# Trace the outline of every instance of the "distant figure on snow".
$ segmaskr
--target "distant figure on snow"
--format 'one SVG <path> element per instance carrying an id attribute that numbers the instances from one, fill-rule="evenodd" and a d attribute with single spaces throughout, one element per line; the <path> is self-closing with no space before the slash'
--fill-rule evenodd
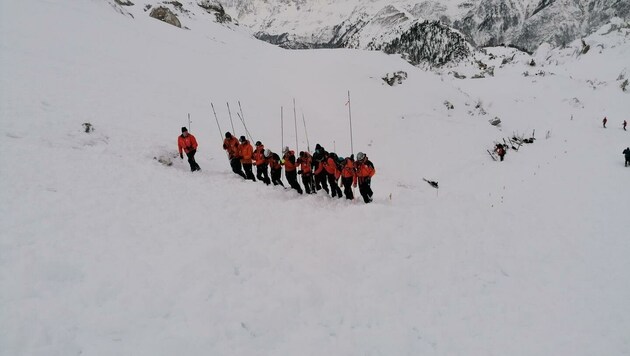
<path id="1" fill-rule="evenodd" d="M 630 147 L 628 147 L 622 152 L 625 156 L 625 167 L 629 166 L 630 164 Z"/>
<path id="2" fill-rule="evenodd" d="M 626 131 L 627 131 L 626 129 L 627 125 L 627 121 L 625 119 L 623 123 L 622 127 L 623 125 L 623 130 Z"/>
<path id="3" fill-rule="evenodd" d="M 496 143 L 495 151 L 500 158 L 500 161 L 503 161 L 506 153 L 506 150 L 503 144 L 498 143 L 497 145 Z"/>
<path id="4" fill-rule="evenodd" d="M 192 172 L 201 170 L 194 158 L 198 145 L 196 140 L 193 135 L 188 133 L 188 129 L 186 127 L 182 127 L 181 130 L 182 134 L 178 138 L 178 149 L 181 159 L 183 159 L 183 152 L 185 152 L 188 158 L 188 162 L 190 166 Z"/>
<path id="5" fill-rule="evenodd" d="M 603 127 L 604 128 L 606 128 L 606 124 L 608 120 L 607 121 L 607 117 L 604 117 L 603 121 L 602 119 Z"/>

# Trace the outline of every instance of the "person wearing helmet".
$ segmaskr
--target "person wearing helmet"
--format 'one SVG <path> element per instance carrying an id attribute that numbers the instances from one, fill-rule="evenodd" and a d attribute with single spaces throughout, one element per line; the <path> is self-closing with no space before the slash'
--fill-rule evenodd
<path id="1" fill-rule="evenodd" d="M 183 159 L 183 155 L 182 151 L 186 153 L 191 170 L 193 172 L 201 170 L 194 157 L 198 146 L 197 142 L 194 136 L 188 133 L 188 129 L 186 127 L 182 127 L 181 130 L 182 134 L 178 138 L 178 148 L 181 160 Z"/>
<path id="2" fill-rule="evenodd" d="M 372 202 L 373 192 L 371 188 L 371 179 L 375 173 L 375 169 L 373 164 L 363 152 L 359 152 L 357 155 L 356 170 L 356 174 L 358 182 L 359 188 L 360 193 L 363 198 L 365 203 L 369 203 Z"/>
<path id="3" fill-rule="evenodd" d="M 258 140 L 255 145 L 256 147 L 254 151 L 253 156 L 256 165 L 257 173 L 257 178 L 261 181 L 268 185 L 271 183 L 268 174 L 268 166 L 267 161 L 264 155 L 265 149 L 263 144 Z"/>
<path id="4" fill-rule="evenodd" d="M 274 185 L 281 185 L 283 188 L 284 186 L 281 179 L 281 171 L 282 169 L 281 160 L 278 154 L 272 152 L 268 149 L 265 148 L 264 155 L 268 163 L 270 168 L 271 177 L 271 181 Z"/>
<path id="5" fill-rule="evenodd" d="M 283 164 L 285 167 L 285 176 L 291 187 L 296 190 L 300 194 L 304 194 L 297 180 L 297 174 L 296 170 L 297 166 L 294 152 L 287 147 L 283 148 Z"/>
<path id="6" fill-rule="evenodd" d="M 228 159 L 230 160 L 230 165 L 234 173 L 241 176 L 241 177 L 246 178 L 246 176 L 243 172 L 238 150 L 239 144 L 238 139 L 231 134 L 230 132 L 226 132 L 224 141 L 223 145 L 223 149 L 227 151 L 228 155 Z"/>
<path id="7" fill-rule="evenodd" d="M 239 141 L 240 141 L 238 148 L 240 160 L 247 179 L 255 182 L 256 180 L 253 173 L 252 168 L 253 162 L 252 158 L 253 154 L 253 147 L 245 137 L 246 136 L 241 136 Z"/>

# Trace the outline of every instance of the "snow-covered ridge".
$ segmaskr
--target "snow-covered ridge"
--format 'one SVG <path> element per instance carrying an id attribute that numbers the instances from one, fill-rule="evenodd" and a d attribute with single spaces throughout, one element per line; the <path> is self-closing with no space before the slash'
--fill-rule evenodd
<path id="1" fill-rule="evenodd" d="M 543 42 L 549 42 L 555 45 L 563 45 L 600 27 L 613 17 L 629 18 L 630 14 L 630 4 L 626 1 L 570 0 L 551 1 L 545 0 L 472 0 L 428 1 L 404 0 L 384 1 L 380 0 L 364 1 L 355 0 L 325 1 L 319 0 L 270 2 L 259 0 L 225 0 L 226 7 L 245 25 L 249 26 L 263 38 L 281 37 L 286 40 L 281 43 L 287 47 L 311 47 L 352 44 L 348 41 L 340 42 L 335 40 L 349 36 L 346 32 L 355 33 L 367 25 L 365 36 L 381 32 L 389 32 L 392 26 L 398 26 L 401 21 L 428 20 L 438 20 L 459 30 L 474 44 L 481 47 L 502 44 L 510 44 L 532 52 Z M 397 8 L 397 22 L 383 22 L 381 14 L 390 12 Z"/>

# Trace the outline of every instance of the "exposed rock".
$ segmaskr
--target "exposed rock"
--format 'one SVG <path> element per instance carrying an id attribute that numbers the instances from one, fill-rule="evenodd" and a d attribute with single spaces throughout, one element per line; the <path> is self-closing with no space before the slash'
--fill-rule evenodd
<path id="1" fill-rule="evenodd" d="M 158 7 L 151 10 L 150 15 L 152 17 L 177 27 L 181 29 L 181 24 L 179 20 L 175 14 L 169 9 L 165 7 Z"/>
<path id="2" fill-rule="evenodd" d="M 116 4 L 123 6 L 132 6 L 135 4 L 128 0 L 114 0 Z"/>
<path id="3" fill-rule="evenodd" d="M 406 72 L 402 71 L 398 71 L 398 72 L 391 73 L 387 73 L 386 76 L 382 78 L 388 85 L 393 86 L 397 85 L 398 84 L 402 84 L 403 81 L 407 79 L 408 75 Z"/>
<path id="4" fill-rule="evenodd" d="M 448 63 L 455 63 L 471 55 L 471 51 L 469 45 L 462 35 L 449 27 L 437 21 L 426 21 L 417 23 L 399 37 L 390 42 L 376 48 L 390 54 L 397 53 L 401 53 L 406 60 L 415 65 L 425 63 L 435 66 L 441 66 Z"/>
<path id="5" fill-rule="evenodd" d="M 209 13 L 214 13 L 217 22 L 220 23 L 232 22 L 231 16 L 226 13 L 224 7 L 219 1 L 215 0 L 197 0 L 197 5 L 204 9 Z"/>

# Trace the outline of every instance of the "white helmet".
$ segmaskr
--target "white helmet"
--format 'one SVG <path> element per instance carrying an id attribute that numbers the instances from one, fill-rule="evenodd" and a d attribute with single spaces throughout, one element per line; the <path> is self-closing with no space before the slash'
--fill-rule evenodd
<path id="1" fill-rule="evenodd" d="M 265 149 L 263 153 L 264 157 L 267 158 L 271 156 L 271 152 L 270 149 Z"/>
<path id="2" fill-rule="evenodd" d="M 362 152 L 358 152 L 357 156 L 357 160 L 361 161 L 362 160 L 367 156 Z"/>
<path id="3" fill-rule="evenodd" d="M 287 146 L 285 146 L 283 150 L 283 154 L 285 154 L 289 152 L 289 147 Z"/>

